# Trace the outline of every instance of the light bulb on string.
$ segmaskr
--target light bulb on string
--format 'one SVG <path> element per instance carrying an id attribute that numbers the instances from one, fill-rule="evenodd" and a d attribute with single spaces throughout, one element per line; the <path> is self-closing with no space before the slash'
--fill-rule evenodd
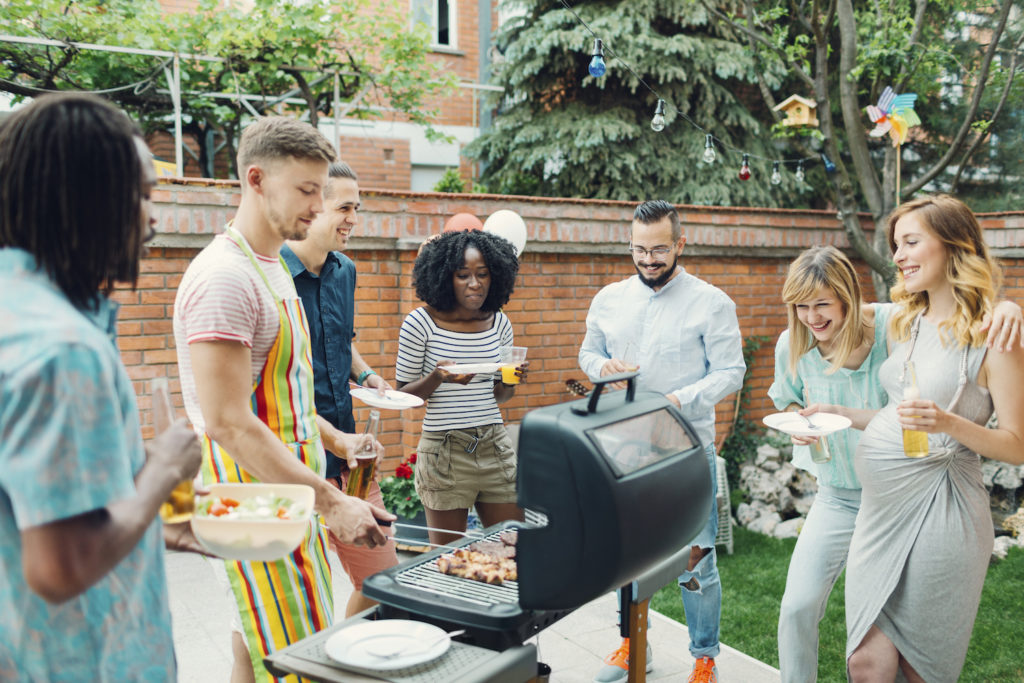
<path id="1" fill-rule="evenodd" d="M 706 134 L 705 148 L 703 154 L 702 159 L 705 163 L 710 164 L 715 162 L 717 156 L 714 148 L 712 136 L 711 134 Z"/>
<path id="2" fill-rule="evenodd" d="M 605 75 L 607 69 L 603 56 L 603 41 L 596 37 L 594 41 L 594 46 L 592 54 L 592 59 L 589 64 L 588 68 L 589 74 L 595 78 L 599 78 Z"/>
<path id="3" fill-rule="evenodd" d="M 803 182 L 805 179 L 804 165 L 804 161 L 800 160 L 798 163 L 798 166 L 794 176 L 797 182 Z"/>
<path id="4" fill-rule="evenodd" d="M 665 127 L 665 101 L 662 99 L 657 99 L 656 109 L 651 121 L 651 128 L 656 132 L 662 131 Z"/>
<path id="5" fill-rule="evenodd" d="M 834 174 L 837 169 L 835 163 L 829 158 L 825 152 L 821 152 L 820 155 L 825 169 L 828 174 Z"/>
<path id="6" fill-rule="evenodd" d="M 749 155 L 744 152 L 742 160 L 742 164 L 738 176 L 741 181 L 746 181 L 751 177 L 751 173 L 749 165 Z"/>
<path id="7" fill-rule="evenodd" d="M 776 185 L 781 184 L 782 180 L 782 176 L 780 170 L 780 161 L 774 161 L 771 174 L 770 179 L 771 184 Z"/>

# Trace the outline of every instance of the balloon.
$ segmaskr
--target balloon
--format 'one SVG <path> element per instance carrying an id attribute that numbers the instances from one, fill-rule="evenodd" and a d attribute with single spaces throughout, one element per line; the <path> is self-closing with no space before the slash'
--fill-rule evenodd
<path id="1" fill-rule="evenodd" d="M 512 210 L 503 209 L 495 212 L 489 216 L 482 226 L 484 231 L 503 237 L 513 244 L 517 258 L 523 251 L 527 241 L 527 234 L 526 225 L 521 216 Z"/>
<path id="2" fill-rule="evenodd" d="M 451 232 L 471 230 L 481 230 L 484 226 L 477 217 L 468 213 L 457 213 L 447 220 L 443 228 L 443 232 Z"/>

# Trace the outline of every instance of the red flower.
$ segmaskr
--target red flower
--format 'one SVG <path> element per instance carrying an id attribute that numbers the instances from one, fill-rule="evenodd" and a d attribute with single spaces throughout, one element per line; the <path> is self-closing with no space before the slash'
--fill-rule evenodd
<path id="1" fill-rule="evenodd" d="M 414 452 L 410 454 L 408 461 L 411 464 L 416 464 L 417 460 L 417 454 Z"/>
<path id="2" fill-rule="evenodd" d="M 395 476 L 402 479 L 411 479 L 413 475 L 413 471 L 411 467 L 406 463 L 402 463 L 396 467 Z"/>

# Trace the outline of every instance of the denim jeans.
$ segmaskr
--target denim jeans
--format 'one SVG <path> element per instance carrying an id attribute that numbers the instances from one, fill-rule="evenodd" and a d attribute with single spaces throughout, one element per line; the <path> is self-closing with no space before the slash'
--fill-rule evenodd
<path id="1" fill-rule="evenodd" d="M 691 543 L 691 547 L 710 548 L 711 552 L 701 559 L 694 569 L 681 574 L 678 579 L 690 640 L 689 651 L 695 659 L 703 657 L 716 657 L 720 651 L 719 637 L 722 594 L 715 547 L 718 525 L 716 461 L 714 443 L 704 448 L 711 474 L 712 484 L 711 510 L 706 525 Z M 686 586 L 695 579 L 697 586 L 692 590 Z"/>
<path id="2" fill-rule="evenodd" d="M 714 548 L 718 525 L 717 500 L 716 456 L 714 444 L 705 447 L 705 454 L 708 459 L 712 482 L 711 509 L 707 523 L 691 543 L 691 547 L 711 548 L 711 552 L 704 557 L 693 570 L 684 572 L 678 579 L 681 588 L 682 598 L 690 639 L 690 652 L 694 658 L 718 656 L 719 650 L 719 636 L 722 593 Z M 698 586 L 694 591 L 684 587 L 692 579 L 696 579 Z"/>
<path id="3" fill-rule="evenodd" d="M 818 663 L 818 625 L 825 612 L 828 599 L 835 582 L 845 566 L 861 497 L 860 489 L 844 489 L 819 486 L 819 490 L 798 538 L 790 563 L 778 624 L 778 645 L 781 679 L 782 683 L 807 683 L 816 681 Z"/>

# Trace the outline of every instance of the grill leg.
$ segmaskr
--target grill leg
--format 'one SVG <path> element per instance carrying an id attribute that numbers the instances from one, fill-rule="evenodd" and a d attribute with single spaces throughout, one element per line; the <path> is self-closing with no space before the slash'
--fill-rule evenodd
<path id="1" fill-rule="evenodd" d="M 643 683 L 646 679 L 646 660 L 649 598 L 638 603 L 630 603 L 628 607 L 628 615 L 630 646 L 630 651 L 628 675 L 627 683 Z"/>

